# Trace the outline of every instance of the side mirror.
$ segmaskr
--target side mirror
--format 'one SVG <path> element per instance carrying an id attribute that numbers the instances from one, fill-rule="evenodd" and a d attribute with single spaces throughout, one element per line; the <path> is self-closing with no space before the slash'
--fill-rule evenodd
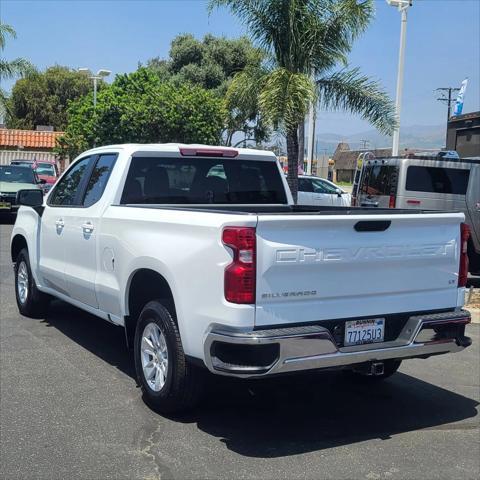
<path id="1" fill-rule="evenodd" d="M 20 205 L 32 207 L 38 207 L 43 205 L 43 192 L 38 189 L 24 189 L 17 192 L 16 201 L 17 204 Z"/>
<path id="2" fill-rule="evenodd" d="M 39 179 L 38 183 L 41 184 L 46 184 L 46 180 L 44 179 Z"/>
<path id="3" fill-rule="evenodd" d="M 340 188 L 336 188 L 336 190 L 335 190 L 337 194 L 338 197 L 341 197 L 343 192 L 342 191 Z"/>

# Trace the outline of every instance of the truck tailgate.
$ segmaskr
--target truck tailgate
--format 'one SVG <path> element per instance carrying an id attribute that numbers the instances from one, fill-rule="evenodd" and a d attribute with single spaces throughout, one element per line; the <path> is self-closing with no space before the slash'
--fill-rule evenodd
<path id="1" fill-rule="evenodd" d="M 451 308 L 457 306 L 457 290 L 459 263 L 460 224 L 464 218 L 462 213 L 370 214 L 361 213 L 346 215 L 259 215 L 257 229 L 257 288 L 256 325 L 275 325 L 289 323 L 315 322 L 321 320 L 360 317 Z"/>

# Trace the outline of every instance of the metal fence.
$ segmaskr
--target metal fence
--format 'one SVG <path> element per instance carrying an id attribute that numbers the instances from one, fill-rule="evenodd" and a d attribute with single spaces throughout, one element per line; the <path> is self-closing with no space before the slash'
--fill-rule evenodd
<path id="1" fill-rule="evenodd" d="M 49 161 L 54 161 L 58 160 L 58 155 L 54 153 L 50 152 L 27 151 L 25 150 L 0 150 L 0 165 L 9 165 L 12 160 L 22 159 L 26 160 Z"/>

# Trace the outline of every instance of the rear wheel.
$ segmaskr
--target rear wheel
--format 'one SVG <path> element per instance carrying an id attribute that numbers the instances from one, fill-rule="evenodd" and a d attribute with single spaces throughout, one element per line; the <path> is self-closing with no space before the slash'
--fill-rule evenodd
<path id="1" fill-rule="evenodd" d="M 137 378 L 142 390 L 146 403 L 156 410 L 162 413 L 173 413 L 192 408 L 197 402 L 200 395 L 203 377 L 203 372 L 197 367 L 188 362 L 184 353 L 177 324 L 168 309 L 158 301 L 151 301 L 143 309 L 139 317 L 136 327 L 134 346 L 134 353 Z"/>
<path id="2" fill-rule="evenodd" d="M 35 283 L 31 270 L 28 253 L 28 249 L 22 249 L 17 257 L 15 265 L 15 289 L 17 305 L 21 314 L 27 317 L 34 318 L 43 318 L 47 312 L 50 297 L 39 291 Z"/>

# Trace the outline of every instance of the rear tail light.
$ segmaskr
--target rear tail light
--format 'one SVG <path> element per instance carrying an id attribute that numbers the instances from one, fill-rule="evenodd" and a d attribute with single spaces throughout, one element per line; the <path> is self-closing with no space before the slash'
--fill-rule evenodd
<path id="1" fill-rule="evenodd" d="M 459 272 L 458 287 L 465 287 L 467 282 L 468 274 L 469 263 L 468 254 L 468 242 L 470 235 L 470 228 L 468 224 L 462 223 L 460 226 L 461 239 L 460 250 L 460 261 Z"/>
<path id="2" fill-rule="evenodd" d="M 224 245 L 230 248 L 233 253 L 233 262 L 225 269 L 224 286 L 225 299 L 230 302 L 240 304 L 250 304 L 255 303 L 256 259 L 256 232 L 254 227 L 228 227 L 223 230 L 222 239 Z"/>
<path id="3" fill-rule="evenodd" d="M 396 200 L 395 195 L 390 195 L 389 200 L 389 208 L 395 208 L 396 204 Z"/>

